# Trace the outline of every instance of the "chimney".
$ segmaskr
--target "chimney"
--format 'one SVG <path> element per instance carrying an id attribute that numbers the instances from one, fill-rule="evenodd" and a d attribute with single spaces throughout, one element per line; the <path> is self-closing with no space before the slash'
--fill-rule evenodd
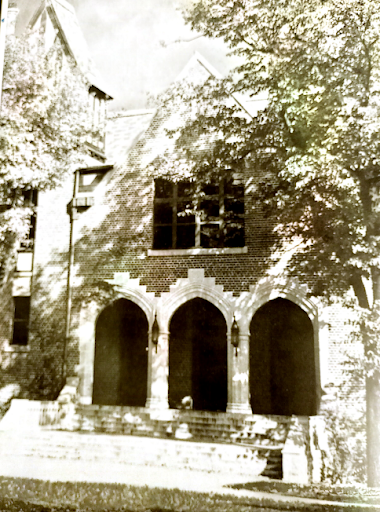
<path id="1" fill-rule="evenodd" d="M 7 15 L 6 26 L 6 34 L 7 36 L 15 34 L 16 22 L 19 11 L 18 7 L 16 2 L 11 0 L 9 4 Z"/>

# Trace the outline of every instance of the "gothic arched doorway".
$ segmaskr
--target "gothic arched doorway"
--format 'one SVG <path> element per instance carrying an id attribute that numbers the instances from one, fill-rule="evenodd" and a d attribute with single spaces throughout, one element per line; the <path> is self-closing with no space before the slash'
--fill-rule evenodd
<path id="1" fill-rule="evenodd" d="M 251 404 L 253 413 L 261 414 L 296 415 L 315 415 L 317 410 L 316 369 L 315 362 L 313 325 L 308 316 L 298 305 L 286 299 L 278 298 L 263 305 L 255 314 L 252 319 L 250 329 L 251 336 L 250 349 L 250 382 Z"/>
<path id="2" fill-rule="evenodd" d="M 93 398 L 93 404 L 110 405 L 144 406 L 147 399 L 148 323 L 145 313 L 134 303 L 126 299 L 120 299 L 103 310 L 98 319 L 96 326 Z"/>
<path id="3" fill-rule="evenodd" d="M 184 397 L 191 396 L 193 400 L 193 406 L 194 410 L 225 411 L 227 403 L 227 347 L 226 322 L 221 312 L 209 302 L 200 298 L 195 298 L 182 305 L 174 314 L 170 323 L 169 360 L 169 404 L 172 409 L 178 407 Z"/>

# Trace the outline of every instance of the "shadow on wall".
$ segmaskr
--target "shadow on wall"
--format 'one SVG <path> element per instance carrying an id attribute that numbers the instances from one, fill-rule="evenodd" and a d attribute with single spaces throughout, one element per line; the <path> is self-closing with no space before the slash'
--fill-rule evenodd
<path id="1" fill-rule="evenodd" d="M 47 276 L 42 269 L 37 269 L 34 275 L 29 334 L 27 350 L 15 350 L 3 353 L 2 368 L 0 375 L 0 386 L 16 382 L 20 384 L 21 388 L 20 396 L 32 399 L 47 400 L 55 400 L 63 386 L 62 373 L 63 354 L 65 337 L 65 319 L 66 289 L 62 285 L 65 280 L 65 267 L 63 267 L 60 274 Z"/>
<path id="2" fill-rule="evenodd" d="M 157 144 L 164 143 L 164 138 L 160 132 L 160 120 L 153 122 L 148 134 L 141 139 L 129 154 L 127 162 L 111 171 L 105 189 L 104 196 L 95 198 L 95 205 L 79 213 L 79 219 L 75 221 L 76 230 L 75 255 L 76 272 L 80 279 L 80 293 L 91 293 L 95 281 L 112 279 L 115 271 L 129 272 L 131 278 L 140 278 L 140 285 L 147 285 L 147 291 L 158 294 L 169 291 L 169 287 L 179 278 L 187 278 L 189 268 L 205 268 L 205 277 L 216 277 L 216 283 L 224 286 L 225 291 L 241 292 L 246 291 L 267 273 L 268 269 L 274 264 L 274 254 L 278 246 L 278 238 L 274 231 L 275 223 L 274 219 L 265 218 L 258 208 L 252 197 L 248 194 L 245 200 L 245 241 L 248 248 L 248 254 L 231 255 L 220 255 L 164 256 L 148 256 L 147 251 L 153 247 L 154 176 L 146 165 L 147 155 L 151 148 L 152 140 L 157 136 Z"/>
<path id="3" fill-rule="evenodd" d="M 95 195 L 95 204 L 87 209 L 83 208 L 75 222 L 73 297 L 71 316 L 71 329 L 73 333 L 78 325 L 81 306 L 85 301 L 94 301 L 107 306 L 115 296 L 115 292 L 105 281 L 113 278 L 114 272 L 129 272 L 131 278 L 140 278 L 140 285 L 147 285 L 147 292 L 154 292 L 158 295 L 165 291 L 180 278 L 187 278 L 189 268 L 204 268 L 206 277 L 216 277 L 216 283 L 224 286 L 225 291 L 241 292 L 247 290 L 266 274 L 273 262 L 273 256 L 278 241 L 274 232 L 275 221 L 265 218 L 257 209 L 255 202 L 247 195 L 245 203 L 246 218 L 245 235 L 248 254 L 181 257 L 147 257 L 147 250 L 152 248 L 153 232 L 154 178 L 146 166 L 153 141 L 156 146 L 166 139 L 159 119 L 153 122 L 147 133 L 134 147 L 129 154 L 127 162 L 109 172 L 102 195 Z M 36 355 L 28 359 L 30 380 L 34 395 L 54 396 L 59 388 L 65 335 L 68 257 L 67 250 L 57 249 L 51 252 L 48 262 L 38 269 L 34 278 L 31 327 L 31 346 Z M 79 363 L 78 340 L 70 339 L 68 349 L 68 372 L 74 372 L 75 365 Z M 67 214 L 61 211 L 61 217 Z"/>

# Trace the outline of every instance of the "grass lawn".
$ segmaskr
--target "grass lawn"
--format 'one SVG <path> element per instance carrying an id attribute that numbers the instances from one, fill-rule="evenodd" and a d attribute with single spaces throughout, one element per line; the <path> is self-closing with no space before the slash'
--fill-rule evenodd
<path id="1" fill-rule="evenodd" d="M 321 484 L 308 485 L 292 484 L 279 481 L 261 481 L 243 484 L 231 485 L 231 488 L 248 490 L 252 491 L 274 493 L 290 496 L 294 496 L 306 498 L 322 499 L 332 501 L 380 505 L 380 489 L 373 489 L 363 486 L 335 485 L 333 486 Z"/>
<path id="2" fill-rule="evenodd" d="M 147 487 L 135 487 L 119 484 L 70 483 L 50 482 L 26 479 L 0 477 L 0 511 L 5 510 L 15 512 L 72 512 L 82 510 L 136 512 L 217 512 L 247 512 L 253 510 L 251 504 L 234 503 L 227 498 L 204 494 L 163 489 L 151 489 Z M 269 512 L 270 508 L 259 508 L 254 510 Z"/>
<path id="3" fill-rule="evenodd" d="M 153 512 L 274 512 L 273 503 L 267 500 L 258 501 L 253 498 L 226 496 L 162 489 L 153 489 L 146 487 L 134 487 L 126 485 L 116 484 L 70 483 L 49 482 L 27 479 L 0 477 L 0 511 L 22 512 L 65 512 L 88 511 Z M 324 507 L 301 507 L 296 510 L 306 510 L 314 512 L 321 512 L 328 509 Z M 295 510 L 294 505 L 283 504 L 279 507 L 283 510 Z M 339 512 L 343 509 L 337 504 L 333 512 Z M 356 512 L 361 508 L 355 508 Z"/>

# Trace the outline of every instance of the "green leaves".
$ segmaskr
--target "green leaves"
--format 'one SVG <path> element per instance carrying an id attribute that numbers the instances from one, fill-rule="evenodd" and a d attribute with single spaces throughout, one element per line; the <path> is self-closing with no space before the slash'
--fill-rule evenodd
<path id="1" fill-rule="evenodd" d="M 43 189 L 55 185 L 67 171 L 68 165 L 80 156 L 76 153 L 80 148 L 88 129 L 87 122 L 87 89 L 83 80 L 57 44 L 46 56 L 42 43 L 30 35 L 25 39 L 10 38 L 7 46 L 5 58 L 3 102 L 0 129 L 0 167 L 3 180 L 0 184 L 0 191 L 6 194 L 8 189 L 19 188 L 34 188 Z"/>
<path id="2" fill-rule="evenodd" d="M 303 273 L 312 277 L 315 293 L 327 295 L 349 289 L 353 282 L 370 276 L 374 265 L 378 267 L 380 216 L 379 200 L 380 174 L 380 86 L 380 1 L 358 0 L 308 0 L 198 0 L 185 14 L 185 19 L 193 28 L 209 37 L 222 38 L 242 61 L 227 80 L 210 78 L 201 85 L 177 84 L 165 97 L 164 107 L 168 113 L 192 104 L 192 115 L 182 114 L 180 123 L 171 130 L 174 145 L 154 166 L 156 173 L 171 173 L 181 180 L 181 174 L 203 181 L 222 168 L 251 169 L 256 208 L 277 220 L 277 233 L 286 239 L 297 239 L 303 241 L 302 248 L 290 261 L 289 269 L 296 274 Z M 267 107 L 251 117 L 232 98 L 236 92 L 253 99 L 258 92 L 266 92 Z"/>
<path id="3" fill-rule="evenodd" d="M 6 213 L 0 214 L 0 262 L 9 250 L 9 243 L 5 244 L 5 240 L 12 241 L 11 246 L 19 239 L 28 228 L 27 223 L 30 213 L 29 208 L 24 208 L 22 197 L 24 192 L 33 189 L 42 190 L 54 187 L 82 160 L 84 152 L 84 142 L 89 131 L 88 100 L 88 87 L 84 80 L 58 43 L 46 54 L 42 41 L 33 33 L 22 39 L 9 36 L 5 53 L 4 79 L 0 123 L 0 204 L 6 205 Z"/>

